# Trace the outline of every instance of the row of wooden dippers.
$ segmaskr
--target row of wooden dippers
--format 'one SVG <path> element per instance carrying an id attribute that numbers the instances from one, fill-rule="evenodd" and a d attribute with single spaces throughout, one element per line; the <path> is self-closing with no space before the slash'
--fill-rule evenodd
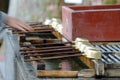
<path id="1" fill-rule="evenodd" d="M 80 38 L 76 38 L 75 43 L 75 48 L 82 52 L 83 53 L 85 54 L 82 54 L 89 58 L 96 59 L 101 59 L 101 56 L 102 52 L 98 49 L 93 46 L 89 41 L 90 40 Z"/>

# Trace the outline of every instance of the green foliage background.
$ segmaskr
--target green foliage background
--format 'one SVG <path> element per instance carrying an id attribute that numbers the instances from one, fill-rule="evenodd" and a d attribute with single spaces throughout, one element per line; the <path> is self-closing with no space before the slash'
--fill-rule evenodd
<path id="1" fill-rule="evenodd" d="M 117 2 L 117 0 L 104 0 L 103 3 L 106 4 L 116 4 Z"/>

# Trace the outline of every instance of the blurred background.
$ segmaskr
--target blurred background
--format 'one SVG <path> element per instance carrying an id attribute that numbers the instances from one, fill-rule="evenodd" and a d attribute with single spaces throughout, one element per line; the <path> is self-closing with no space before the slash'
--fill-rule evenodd
<path id="1" fill-rule="evenodd" d="M 113 4 L 120 4 L 120 0 L 0 0 L 0 10 L 5 12 L 7 13 L 11 16 L 15 17 L 24 21 L 43 21 L 48 18 L 50 19 L 54 17 L 55 18 L 61 19 L 61 6 L 66 5 L 98 5 Z"/>

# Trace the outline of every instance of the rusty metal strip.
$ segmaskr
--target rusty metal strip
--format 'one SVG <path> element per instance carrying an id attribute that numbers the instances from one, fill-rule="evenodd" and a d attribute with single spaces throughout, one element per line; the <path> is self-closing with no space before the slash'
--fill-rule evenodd
<path id="1" fill-rule="evenodd" d="M 52 32 L 54 30 L 52 29 L 50 30 L 38 30 L 29 32 L 30 33 L 33 32 Z M 15 32 L 13 33 L 20 34 L 24 34 L 29 33 L 27 32 Z"/>
<path id="2" fill-rule="evenodd" d="M 70 51 L 71 49 L 71 51 L 76 49 L 72 48 L 62 48 L 60 49 L 55 49 L 45 50 L 33 51 L 19 52 L 22 54 L 23 54 L 36 53 L 40 53 L 53 52 L 59 52 L 62 51 L 60 52 L 66 51 Z"/>
<path id="3" fill-rule="evenodd" d="M 69 46 L 61 45 L 63 46 L 58 46 L 48 47 L 36 48 L 21 48 L 20 51 L 24 51 L 28 50 L 26 51 L 38 50 L 47 50 L 52 49 L 56 49 L 60 48 L 58 49 L 63 48 L 71 48 L 73 46 Z"/>
<path id="4" fill-rule="evenodd" d="M 35 44 L 23 45 L 20 46 L 43 46 L 45 47 L 46 45 L 46 47 L 51 46 L 58 46 L 68 44 L 70 44 L 70 42 L 64 42 L 60 43 L 49 43 L 39 44 Z"/>
<path id="5" fill-rule="evenodd" d="M 27 59 L 24 61 L 27 62 L 34 61 L 45 60 L 55 59 L 66 58 L 74 57 L 81 56 L 81 54 L 74 54 L 70 55 L 58 56 L 47 57 L 39 58 Z"/>
<path id="6" fill-rule="evenodd" d="M 45 53 L 37 54 L 39 53 L 29 54 L 25 55 L 25 57 L 27 57 L 34 56 L 32 57 L 39 56 L 45 56 L 56 55 L 61 54 L 59 55 L 72 54 L 78 54 L 76 53 L 82 54 L 78 51 L 64 51 L 66 52 L 61 52 L 51 53 L 47 52 L 49 53 Z"/>

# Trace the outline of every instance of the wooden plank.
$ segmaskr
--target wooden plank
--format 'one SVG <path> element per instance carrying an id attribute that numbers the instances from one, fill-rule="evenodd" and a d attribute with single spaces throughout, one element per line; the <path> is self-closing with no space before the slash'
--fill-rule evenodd
<path id="1" fill-rule="evenodd" d="M 45 70 L 38 70 L 37 72 L 37 76 L 40 77 L 64 77 L 68 78 L 77 77 L 77 75 L 78 71 L 59 71 L 55 70 L 57 71 L 53 70 L 49 70 L 51 71 Z"/>
<path id="2" fill-rule="evenodd" d="M 86 57 L 83 55 L 79 57 L 78 58 L 91 69 L 94 69 L 95 68 L 94 63 L 95 62 L 91 61 L 93 60 Z"/>

